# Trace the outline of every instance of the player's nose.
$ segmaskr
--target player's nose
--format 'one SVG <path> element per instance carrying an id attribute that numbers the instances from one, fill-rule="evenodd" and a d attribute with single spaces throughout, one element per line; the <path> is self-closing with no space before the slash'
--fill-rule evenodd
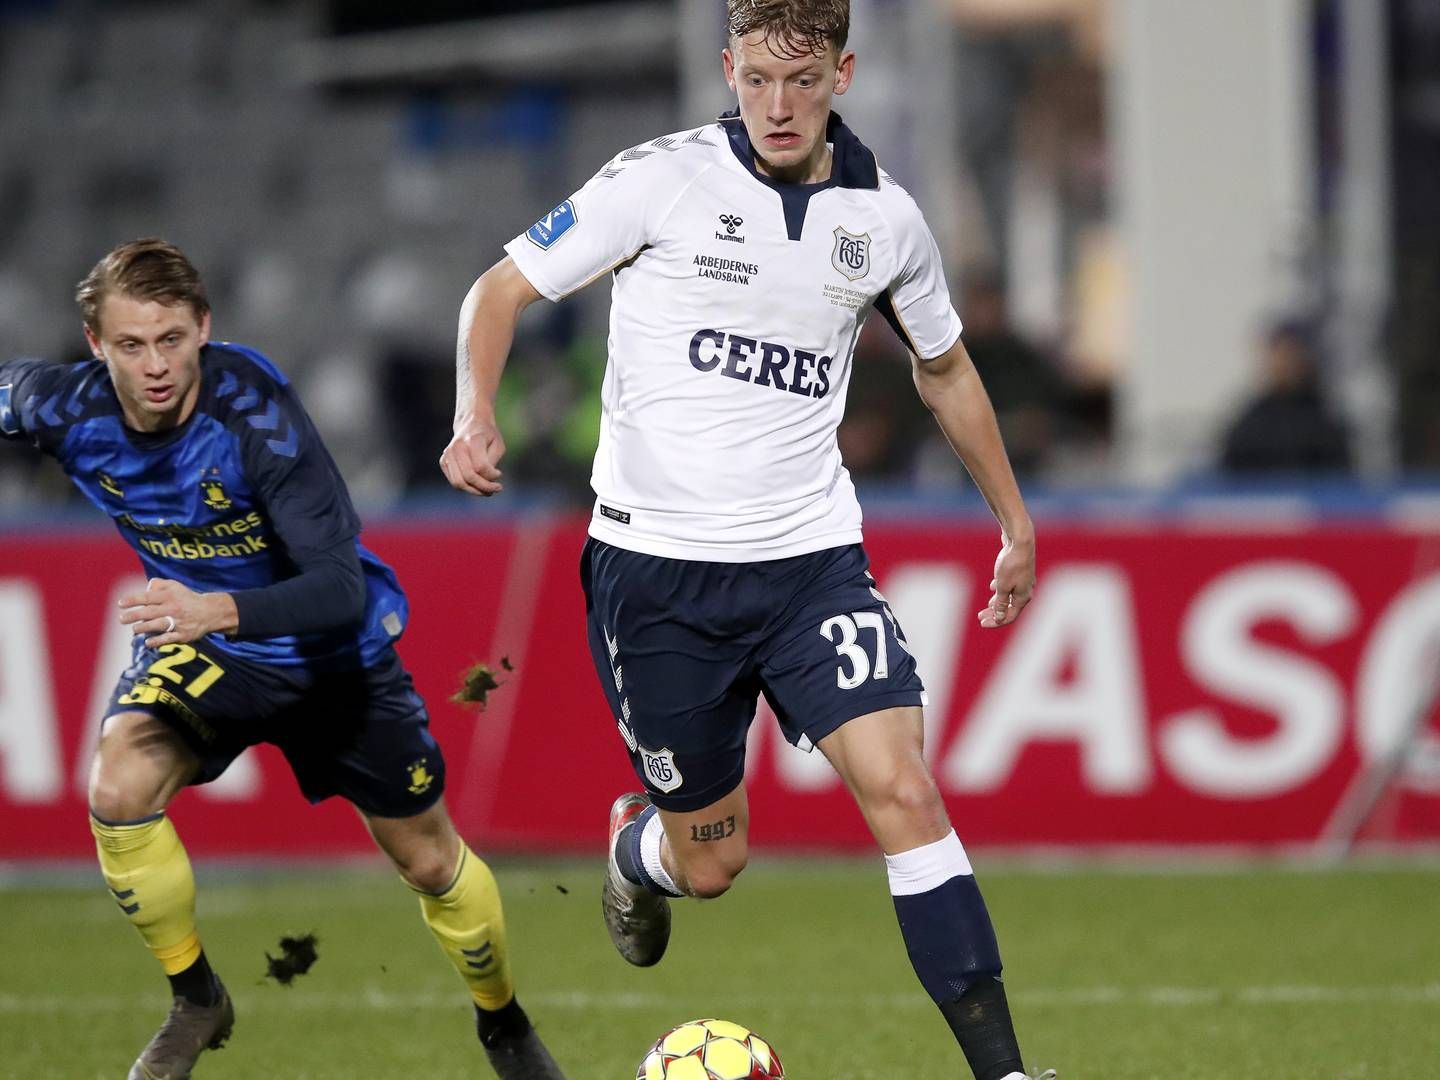
<path id="1" fill-rule="evenodd" d="M 787 91 L 783 84 L 777 83 L 772 91 L 768 102 L 767 117 L 773 124 L 783 124 L 792 119 L 793 115 Z"/>

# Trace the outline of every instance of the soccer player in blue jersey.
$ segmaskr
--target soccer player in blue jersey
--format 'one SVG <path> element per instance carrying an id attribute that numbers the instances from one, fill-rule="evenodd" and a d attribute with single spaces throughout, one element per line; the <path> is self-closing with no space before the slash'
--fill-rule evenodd
<path id="1" fill-rule="evenodd" d="M 183 787 L 215 780 L 248 745 L 267 742 L 281 747 L 304 794 L 314 803 L 336 794 L 348 798 L 419 900 L 422 917 L 473 996 L 478 1036 L 494 1069 L 505 1080 L 557 1080 L 561 1075 L 515 998 L 500 897 L 490 869 L 460 840 L 442 801 L 446 768 L 421 701 L 394 648 L 407 622 L 407 601 L 392 571 L 359 542 L 359 521 L 341 476 L 287 379 L 266 357 L 244 346 L 210 342 L 211 311 L 200 276 L 179 249 L 154 239 L 123 244 L 98 262 L 76 293 L 94 360 L 62 365 L 24 359 L 0 365 L 0 431 L 54 456 L 84 495 L 111 517 L 150 578 L 146 591 L 124 598 L 118 618 L 135 632 L 133 662 L 119 680 L 105 717 L 89 783 L 90 821 L 104 878 L 119 906 L 166 972 L 175 997 L 168 1017 L 129 1071 L 130 1080 L 188 1078 L 199 1055 L 228 1039 L 235 1019 L 231 998 L 206 959 L 195 924 L 195 885 L 187 855 L 165 809 Z"/>
<path id="2" fill-rule="evenodd" d="M 503 442 L 492 407 L 519 311 L 542 297 L 555 302 L 602 276 L 611 281 L 612 307 L 601 435 L 591 481 L 598 495 L 581 564 L 591 651 L 621 739 L 645 791 L 620 797 L 611 809 L 609 870 L 602 891 L 606 925 L 621 956 L 638 966 L 658 962 L 668 943 L 670 897 L 720 895 L 747 864 L 746 732 L 763 692 L 792 744 L 823 753 L 847 784 L 882 850 L 902 934 L 916 975 L 947 1020 L 977 1080 L 1023 1080 L 1025 1073 L 1005 994 L 997 939 L 970 864 L 922 753 L 924 692 L 904 635 L 868 570 L 858 502 L 835 440 L 860 327 L 873 310 L 885 318 L 914 355 L 914 383 L 996 515 L 1002 538 L 981 626 L 999 628 L 1019 617 L 1035 585 L 1035 535 L 946 287 L 937 247 L 917 205 L 831 108 L 855 76 L 847 0 L 729 0 L 730 36 L 721 63 L 739 107 L 709 125 L 656 138 L 618 154 L 581 189 L 508 244 L 505 257 L 478 280 L 461 311 L 454 437 L 440 459 L 451 485 L 479 496 L 500 491 Z"/>

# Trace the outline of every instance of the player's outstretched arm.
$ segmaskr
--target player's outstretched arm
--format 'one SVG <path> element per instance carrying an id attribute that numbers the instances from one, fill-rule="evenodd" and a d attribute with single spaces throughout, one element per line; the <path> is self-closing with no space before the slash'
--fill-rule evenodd
<path id="1" fill-rule="evenodd" d="M 229 592 L 198 592 L 175 580 L 151 578 L 144 593 L 129 594 L 120 600 L 120 621 L 145 638 L 148 647 L 194 642 L 214 632 L 240 639 L 257 639 L 340 631 L 359 626 L 365 618 L 367 590 L 353 535 L 326 549 L 313 549 L 287 543 L 287 552 L 298 571 L 294 576 L 260 587 Z"/>
<path id="2" fill-rule="evenodd" d="M 928 361 L 915 360 L 914 375 L 917 389 L 1002 526 L 1002 548 L 996 561 L 990 601 L 978 615 L 981 625 L 991 629 L 1012 623 L 1030 600 L 1035 586 L 1036 546 L 1034 528 L 1023 501 L 1000 436 L 993 407 L 963 344 L 958 340 L 945 354 Z"/>
<path id="3" fill-rule="evenodd" d="M 460 491 L 489 497 L 503 490 L 499 462 L 504 452 L 504 441 L 495 423 L 494 402 L 520 313 L 541 296 L 508 255 L 479 278 L 465 298 L 460 314 L 456 364 L 457 388 L 453 438 L 440 456 L 440 465 L 449 483 Z"/>

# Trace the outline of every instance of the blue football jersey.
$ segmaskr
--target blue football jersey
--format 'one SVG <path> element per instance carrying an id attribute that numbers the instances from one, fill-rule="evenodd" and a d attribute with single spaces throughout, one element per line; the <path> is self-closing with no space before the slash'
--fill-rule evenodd
<path id="1" fill-rule="evenodd" d="M 241 345 L 208 344 L 201 352 L 201 384 L 194 412 L 179 428 L 149 435 L 127 427 L 106 366 L 92 359 L 65 365 L 23 359 L 0 365 L 0 434 L 12 439 L 25 438 L 56 459 L 87 498 L 111 517 L 124 540 L 137 552 L 147 576 L 173 579 L 201 592 L 231 592 L 268 586 L 298 574 L 290 551 L 329 549 L 348 541 L 355 544 L 368 590 L 362 626 L 339 632 L 253 639 L 209 635 L 210 646 L 264 663 L 294 665 L 375 661 L 403 631 L 409 606 L 392 570 L 359 542 L 360 524 L 342 477 L 288 380 L 265 356 Z"/>

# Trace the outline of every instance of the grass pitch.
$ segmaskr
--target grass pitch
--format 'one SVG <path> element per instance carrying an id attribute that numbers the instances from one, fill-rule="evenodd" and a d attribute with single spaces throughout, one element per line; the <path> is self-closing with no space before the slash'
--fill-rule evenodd
<path id="1" fill-rule="evenodd" d="M 1059 872 L 983 869 L 981 879 L 1002 941 L 1013 1010 L 1029 1063 L 1059 1068 L 1063 1080 L 1440 1077 L 1440 868 L 1390 867 L 1326 872 L 1278 869 L 1172 872 L 1094 869 Z M 945 1026 L 909 971 L 878 861 L 794 862 L 761 859 L 721 901 L 678 904 L 671 954 L 654 970 L 632 970 L 612 952 L 599 917 L 599 861 L 498 863 L 523 1002 L 573 1080 L 629 1080 L 644 1050 L 661 1031 L 685 1019 L 713 1014 L 753 1026 L 778 1048 L 792 1080 L 921 1080 L 968 1076 Z M 463 991 L 419 920 L 414 899 L 389 873 L 369 870 L 249 875 L 202 864 L 199 868 L 201 933 L 236 1002 L 239 1022 L 229 1047 L 201 1058 L 198 1080 L 267 1077 L 303 1080 L 486 1076 Z M 169 1001 L 161 975 L 100 885 L 97 871 L 89 887 L 0 889 L 0 1076 L 76 1080 L 120 1077 L 160 1020 Z M 288 989 L 265 979 L 265 956 L 284 934 L 311 931 L 319 935 L 319 962 Z"/>

